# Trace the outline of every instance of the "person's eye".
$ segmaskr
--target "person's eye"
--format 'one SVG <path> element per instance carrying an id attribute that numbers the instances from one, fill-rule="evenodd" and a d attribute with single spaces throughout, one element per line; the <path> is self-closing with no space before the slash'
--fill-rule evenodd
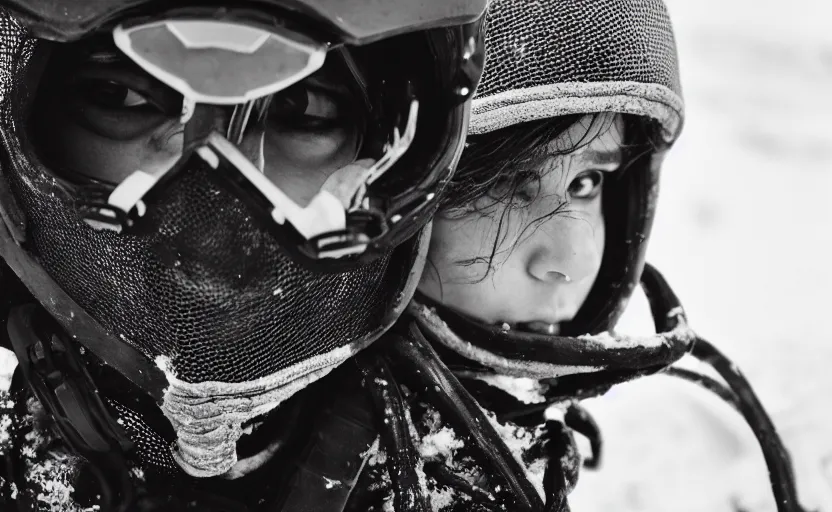
<path id="1" fill-rule="evenodd" d="M 291 87 L 272 98 L 266 117 L 266 156 L 270 166 L 280 160 L 302 169 L 323 169 L 335 164 L 344 165 L 354 159 L 360 148 L 364 127 L 362 119 L 351 106 L 348 97 L 326 87 L 302 82 Z"/>
<path id="2" fill-rule="evenodd" d="M 64 91 L 58 91 L 59 97 L 63 99 L 59 105 L 67 111 L 75 122 L 101 136 L 116 140 L 130 140 L 143 135 L 175 117 L 173 113 L 181 110 L 181 97 L 177 98 L 158 87 L 145 87 L 128 75 L 123 79 L 91 76 L 72 79 Z"/>
<path id="3" fill-rule="evenodd" d="M 601 191 L 604 178 L 604 172 L 597 170 L 589 170 L 581 173 L 573 179 L 569 186 L 568 191 L 571 198 L 576 199 L 588 200 L 596 198 Z"/>
<path id="4" fill-rule="evenodd" d="M 270 108 L 270 116 L 275 124 L 282 130 L 290 131 L 294 130 L 305 131 L 323 131 L 340 127 L 345 121 L 346 115 L 339 99 L 334 95 L 322 89 L 313 88 L 300 84 L 273 98 Z"/>
<path id="5" fill-rule="evenodd" d="M 80 96 L 84 98 L 89 105 L 113 111 L 144 110 L 159 110 L 141 93 L 119 82 L 107 80 L 83 80 L 77 87 Z"/>

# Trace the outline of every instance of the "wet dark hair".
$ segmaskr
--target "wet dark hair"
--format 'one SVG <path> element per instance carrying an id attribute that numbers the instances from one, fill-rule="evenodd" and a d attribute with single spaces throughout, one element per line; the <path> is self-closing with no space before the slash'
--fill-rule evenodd
<path id="1" fill-rule="evenodd" d="M 456 263 L 463 266 L 487 262 L 487 270 L 481 279 L 485 279 L 493 270 L 493 262 L 508 234 L 504 229 L 512 212 L 526 206 L 515 202 L 516 191 L 535 179 L 539 180 L 542 176 L 528 171 L 538 168 L 540 162 L 553 155 L 549 143 L 561 136 L 587 115 L 575 114 L 518 124 L 488 133 L 469 136 L 453 179 L 448 185 L 447 192 L 437 215 L 441 217 L 460 218 L 470 215 L 494 216 L 498 226 L 490 253 Z M 644 117 L 622 114 L 624 129 L 622 136 L 622 168 L 616 173 L 605 174 L 604 191 L 616 183 L 630 165 L 641 156 L 661 146 L 658 123 Z M 599 113 L 591 115 L 592 128 L 582 138 L 561 149 L 557 154 L 569 154 L 591 143 L 608 130 L 608 126 L 597 126 L 599 122 L 611 123 L 613 118 Z M 538 226 L 555 215 L 567 213 L 568 203 L 560 203 L 550 212 L 528 222 L 518 240 L 522 239 L 523 233 Z M 483 204 L 483 197 L 487 197 L 491 200 Z M 607 201 L 602 199 L 605 212 Z"/>
<path id="2" fill-rule="evenodd" d="M 508 187 L 505 193 L 494 196 L 490 193 L 496 184 L 506 181 L 514 183 L 519 172 L 535 165 L 547 156 L 546 147 L 553 140 L 560 136 L 581 119 L 584 115 L 569 115 L 514 125 L 491 132 L 468 136 L 457 170 L 448 186 L 448 190 L 440 207 L 440 211 L 449 211 L 468 207 L 482 197 L 491 196 L 497 204 L 510 200 L 517 187 Z"/>

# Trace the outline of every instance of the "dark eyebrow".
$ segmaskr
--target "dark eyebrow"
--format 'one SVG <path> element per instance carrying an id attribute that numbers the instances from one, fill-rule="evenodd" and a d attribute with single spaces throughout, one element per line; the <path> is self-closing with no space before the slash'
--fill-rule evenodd
<path id="1" fill-rule="evenodd" d="M 623 152 L 620 147 L 614 149 L 597 151 L 592 150 L 588 151 L 581 155 L 581 160 L 603 165 L 619 165 L 623 163 Z"/>

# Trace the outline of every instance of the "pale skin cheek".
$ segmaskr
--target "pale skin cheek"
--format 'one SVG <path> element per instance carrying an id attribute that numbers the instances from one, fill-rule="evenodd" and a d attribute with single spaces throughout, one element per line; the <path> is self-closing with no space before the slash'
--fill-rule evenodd
<path id="1" fill-rule="evenodd" d="M 496 234 L 495 223 L 490 217 L 469 217 L 461 219 L 435 219 L 429 257 L 431 263 L 423 275 L 421 287 L 422 291 L 448 305 L 478 317 L 482 320 L 489 321 L 502 314 L 504 297 L 500 291 L 500 271 L 488 273 L 488 258 L 491 253 Z M 495 266 L 498 270 L 506 259 L 504 252 L 498 252 L 494 259 Z M 472 263 L 460 264 L 460 261 L 482 257 L 485 259 Z M 498 247 L 498 251 L 504 251 L 505 247 Z"/>
<path id="2" fill-rule="evenodd" d="M 436 265 L 443 284 L 454 285 L 469 285 L 473 282 L 482 280 L 488 270 L 485 262 L 468 263 L 468 261 L 477 258 L 488 258 L 491 254 L 496 236 L 495 222 L 489 217 L 479 217 L 472 216 L 459 219 L 435 219 L 430 252 L 431 259 Z M 496 254 L 494 259 L 498 262 L 503 259 L 500 254 Z M 504 247 L 497 247 L 500 252 Z"/>
<path id="3" fill-rule="evenodd" d="M 429 258 L 432 264 L 425 271 L 420 288 L 429 296 L 449 306 L 474 316 L 489 323 L 506 314 L 504 302 L 506 298 L 500 271 L 487 274 L 488 268 L 487 259 L 491 252 L 491 247 L 481 233 L 490 229 L 492 224 L 490 220 L 486 223 L 480 222 L 439 220 L 435 221 Z M 482 256 L 486 257 L 486 261 L 460 265 L 458 261 L 471 259 Z M 494 261 L 498 263 L 506 258 L 496 255 Z M 476 226 L 483 226 L 479 231 Z M 493 244 L 493 233 L 490 238 Z"/>

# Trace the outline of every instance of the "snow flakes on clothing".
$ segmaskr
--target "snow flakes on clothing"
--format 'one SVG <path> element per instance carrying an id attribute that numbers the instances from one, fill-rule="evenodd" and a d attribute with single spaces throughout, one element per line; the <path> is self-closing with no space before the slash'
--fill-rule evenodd
<path id="1" fill-rule="evenodd" d="M 476 374 L 476 378 L 508 393 L 524 404 L 530 404 L 541 403 L 546 401 L 544 394 L 548 387 L 538 380 L 524 377 L 516 377 L 507 375 L 495 374 Z"/>
<path id="2" fill-rule="evenodd" d="M 18 415 L 7 392 L 0 392 L 0 455 L 4 456 L 11 451 L 19 452 L 23 473 L 23 478 L 27 484 L 26 489 L 20 489 L 12 482 L 1 482 L 5 492 L 9 492 L 8 498 L 14 500 L 23 499 L 32 503 L 39 512 L 95 512 L 99 510 L 99 506 L 82 507 L 73 502 L 72 495 L 75 489 L 72 483 L 77 476 L 81 460 L 65 451 L 57 444 L 46 422 L 46 415 L 40 403 L 33 399 L 29 399 L 26 404 L 27 412 L 25 416 Z"/>
<path id="3" fill-rule="evenodd" d="M 436 459 L 441 458 L 452 463 L 454 451 L 464 446 L 463 440 L 457 439 L 453 430 L 449 427 L 445 426 L 438 431 L 429 433 L 422 438 L 419 447 L 419 452 L 422 457 L 428 459 Z"/>
<path id="4" fill-rule="evenodd" d="M 489 475 L 478 465 L 471 455 L 471 447 L 466 445 L 466 440 L 455 431 L 452 426 L 444 423 L 439 413 L 425 404 L 419 404 L 426 409 L 417 426 L 419 437 L 415 440 L 418 451 L 426 461 L 439 462 L 474 487 L 487 491 L 489 488 L 501 493 L 499 482 L 490 481 Z M 543 475 L 546 465 L 546 460 L 538 455 L 542 452 L 537 445 L 543 440 L 543 427 L 531 429 L 518 426 L 511 423 L 500 423 L 490 411 L 484 410 L 489 421 L 522 467 L 526 468 L 528 476 L 537 490 L 543 495 Z M 454 507 L 470 500 L 470 497 L 431 480 L 428 484 L 430 500 L 435 511 L 460 510 Z"/>

